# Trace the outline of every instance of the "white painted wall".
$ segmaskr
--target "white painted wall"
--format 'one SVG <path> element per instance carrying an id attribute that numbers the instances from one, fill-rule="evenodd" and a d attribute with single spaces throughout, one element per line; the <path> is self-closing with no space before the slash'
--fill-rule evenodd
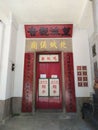
<path id="1" fill-rule="evenodd" d="M 2 48 L 2 52 L 1 67 L 1 71 L 0 86 L 1 90 L 0 91 L 1 95 L 0 93 L 0 99 L 3 100 L 6 98 L 6 89 L 7 85 L 6 87 L 7 83 L 7 77 L 8 63 L 9 49 L 10 44 L 10 40 L 11 32 L 10 34 L 11 28 L 11 18 L 9 15 L 9 18 L 6 22 L 4 28 L 4 38 Z"/>
<path id="2" fill-rule="evenodd" d="M 4 31 L 4 23 L 2 22 L 0 22 L 0 78 L 1 76 L 1 66 L 2 54 L 3 41 Z"/>
<path id="3" fill-rule="evenodd" d="M 90 22 L 87 29 L 88 34 L 88 38 L 90 38 L 94 32 L 94 26 L 93 19 L 93 15 L 91 20 L 90 18 Z"/>
<path id="4" fill-rule="evenodd" d="M 4 24 L 3 22 L 0 22 L 0 58 L 1 60 L 1 53 L 2 49 L 1 48 L 2 48 L 3 36 Z"/>
<path id="5" fill-rule="evenodd" d="M 15 65 L 16 51 L 16 47 L 17 35 L 17 31 L 18 27 L 17 29 L 17 24 L 15 24 L 15 21 L 13 17 L 12 18 L 11 27 L 11 31 L 10 46 L 9 51 L 8 64 L 7 77 L 7 81 L 6 94 L 6 98 L 8 98 L 13 97 L 14 89 L 14 85 L 15 71 L 12 71 L 12 64 L 14 63 Z"/>
<path id="6" fill-rule="evenodd" d="M 14 24 L 13 18 L 11 13 L 9 13 L 8 20 L 7 18 L 5 23 L 4 24 L 4 28 L 3 26 L 4 32 L 4 36 L 2 38 L 3 40 L 2 41 L 1 56 L 2 54 L 0 61 L 1 65 L 0 66 L 1 71 L 0 76 L 0 100 L 4 100 L 13 96 L 13 92 L 14 80 L 14 74 L 11 70 L 12 61 L 13 62 L 15 62 L 15 55 L 16 51 L 15 53 L 16 47 L 17 31 L 16 26 Z"/>
<path id="7" fill-rule="evenodd" d="M 23 79 L 24 65 L 24 60 L 25 46 L 25 36 L 24 25 L 20 25 L 18 29 L 17 45 L 16 50 L 16 61 L 15 65 L 16 63 L 15 74 L 14 89 L 14 97 L 22 97 L 23 85 Z"/>
<path id="8" fill-rule="evenodd" d="M 4 29 L 4 23 L 0 23 L 0 99 L 2 99 L 4 95 L 4 90 L 1 82 L 2 78 L 1 79 L 2 75 L 2 57 L 3 47 L 3 43 Z"/>
<path id="9" fill-rule="evenodd" d="M 86 29 L 82 29 L 74 28 L 73 35 L 73 46 L 74 60 L 74 64 L 75 76 L 75 80 L 76 96 L 79 97 L 86 97 L 90 96 L 90 92 L 94 91 L 93 90 L 91 84 L 92 80 L 91 82 L 91 68 L 90 59 L 89 46 L 88 37 L 88 33 Z M 88 86 L 90 87 L 78 87 L 77 80 L 77 66 L 84 66 L 82 65 L 87 66 L 88 78 Z"/>

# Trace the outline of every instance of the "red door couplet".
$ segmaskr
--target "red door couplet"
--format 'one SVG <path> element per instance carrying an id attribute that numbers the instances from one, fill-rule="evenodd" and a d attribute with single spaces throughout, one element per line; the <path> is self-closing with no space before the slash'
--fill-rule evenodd
<path id="1" fill-rule="evenodd" d="M 61 73 L 61 53 L 42 53 L 44 54 L 37 53 L 36 68 L 36 109 L 62 109 L 62 81 L 61 76 L 62 78 Z"/>
<path id="2" fill-rule="evenodd" d="M 66 107 L 66 111 L 69 112 L 76 112 L 76 104 L 75 91 L 74 78 L 74 74 L 73 59 L 73 53 L 64 53 L 64 67 L 65 81 L 65 95 Z"/>
<path id="3" fill-rule="evenodd" d="M 32 112 L 32 97 L 33 91 L 32 93 L 33 87 L 32 89 L 33 84 L 32 86 L 33 82 L 33 73 L 34 69 L 33 71 L 34 61 L 34 53 L 25 53 L 24 66 L 24 75 L 23 90 L 22 105 L 22 112 Z"/>

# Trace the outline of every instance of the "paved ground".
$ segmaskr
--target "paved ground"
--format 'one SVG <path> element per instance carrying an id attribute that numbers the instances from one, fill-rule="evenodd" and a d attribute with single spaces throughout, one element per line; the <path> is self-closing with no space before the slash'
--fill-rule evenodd
<path id="1" fill-rule="evenodd" d="M 66 116 L 62 113 L 37 113 L 35 114 L 31 116 L 32 115 L 25 116 L 23 115 L 19 116 L 15 116 L 13 117 L 9 120 L 3 125 L 0 126 L 0 130 L 98 130 L 98 127 L 96 126 L 88 120 L 87 122 L 87 120 L 85 121 L 75 115 L 66 115 Z"/>

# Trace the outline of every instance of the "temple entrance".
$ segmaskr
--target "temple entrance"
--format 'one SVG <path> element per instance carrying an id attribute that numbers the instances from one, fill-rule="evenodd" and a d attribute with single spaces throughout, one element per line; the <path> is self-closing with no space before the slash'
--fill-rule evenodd
<path id="1" fill-rule="evenodd" d="M 63 110 L 67 112 L 76 112 L 76 101 L 75 94 L 74 73 L 73 59 L 72 38 L 72 33 L 73 25 L 71 24 L 63 25 L 59 25 L 55 24 L 57 25 L 27 25 L 25 26 L 26 36 L 26 44 L 25 51 L 24 72 L 23 90 L 22 107 L 22 112 L 33 112 L 36 110 Z"/>

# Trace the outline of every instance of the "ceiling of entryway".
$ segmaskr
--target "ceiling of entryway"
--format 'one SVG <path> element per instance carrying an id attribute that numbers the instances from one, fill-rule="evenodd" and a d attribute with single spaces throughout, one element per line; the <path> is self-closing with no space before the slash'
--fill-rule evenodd
<path id="1" fill-rule="evenodd" d="M 18 23 L 28 23 L 45 24 L 64 23 L 72 23 L 76 25 L 82 26 L 84 27 L 88 25 L 89 21 L 92 16 L 92 2 L 89 0 L 51 0 L 53 1 L 49 0 L 0 0 L 0 19 L 2 19 L 7 15 L 9 11 L 12 12 L 16 19 Z"/>

